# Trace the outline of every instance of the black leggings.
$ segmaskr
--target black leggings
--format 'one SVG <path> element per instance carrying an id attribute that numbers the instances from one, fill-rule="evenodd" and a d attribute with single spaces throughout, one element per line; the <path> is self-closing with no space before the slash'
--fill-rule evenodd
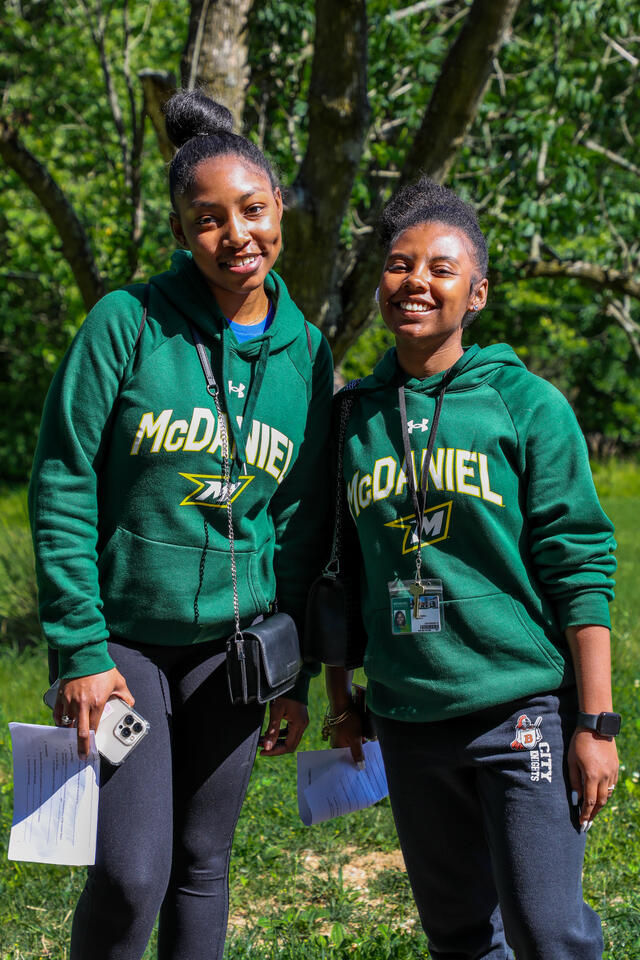
<path id="1" fill-rule="evenodd" d="M 263 706 L 231 707 L 226 683 L 225 658 L 220 641 L 189 647 L 133 647 L 123 641 L 109 643 L 109 652 L 132 692 L 137 710 L 151 723 L 150 732 L 119 768 L 102 761 L 96 864 L 88 869 L 87 881 L 78 903 L 73 921 L 71 960 L 138 960 L 144 954 L 156 917 L 160 914 L 158 960 L 219 960 L 223 954 L 228 912 L 228 869 L 232 839 L 249 780 L 264 714 Z"/>

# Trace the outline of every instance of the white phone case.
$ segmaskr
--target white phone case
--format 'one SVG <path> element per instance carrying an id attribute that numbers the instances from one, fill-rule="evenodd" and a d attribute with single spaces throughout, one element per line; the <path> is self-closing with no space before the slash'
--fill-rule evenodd
<path id="1" fill-rule="evenodd" d="M 114 765 L 120 765 L 149 731 L 150 725 L 142 716 L 118 697 L 112 697 L 105 705 L 96 735 L 96 745 L 100 755 Z M 53 710 L 55 705 L 58 689 L 58 680 L 43 695 L 44 703 Z"/>

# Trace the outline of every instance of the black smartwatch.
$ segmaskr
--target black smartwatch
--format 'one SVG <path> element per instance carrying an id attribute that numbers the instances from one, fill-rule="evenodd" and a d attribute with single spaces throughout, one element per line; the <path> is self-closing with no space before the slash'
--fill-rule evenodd
<path id="1" fill-rule="evenodd" d="M 578 711 L 577 717 L 577 726 L 581 727 L 594 731 L 602 736 L 609 737 L 615 737 L 619 733 L 621 726 L 621 714 L 610 712 L 602 712 L 599 714 L 591 714 Z"/>

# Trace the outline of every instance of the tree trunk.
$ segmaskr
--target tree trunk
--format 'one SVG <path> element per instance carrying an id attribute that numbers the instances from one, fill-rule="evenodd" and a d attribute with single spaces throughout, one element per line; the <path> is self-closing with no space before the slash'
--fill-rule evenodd
<path id="1" fill-rule="evenodd" d="M 342 259 L 337 254 L 340 242 L 340 228 L 348 206 L 354 179 L 360 159 L 369 116 L 367 93 L 367 20 L 364 0 L 317 0 L 315 44 L 309 95 L 309 136 L 305 156 L 295 182 L 288 196 L 285 232 L 283 271 L 292 282 L 293 295 L 307 318 L 322 327 L 327 335 L 332 336 L 332 319 L 341 309 L 337 287 Z"/>
<path id="2" fill-rule="evenodd" d="M 38 199 L 46 211 L 60 236 L 63 256 L 70 266 L 88 311 L 105 293 L 105 282 L 98 270 L 88 238 L 83 226 L 67 198 L 51 175 L 20 140 L 16 131 L 6 120 L 0 119 L 0 155 Z"/>
<path id="3" fill-rule="evenodd" d="M 294 188 L 292 210 L 287 214 L 284 272 L 293 295 L 311 322 L 317 323 L 328 337 L 337 363 L 374 315 L 373 298 L 383 255 L 371 233 L 362 237 L 349 257 L 349 267 L 338 274 L 347 257 L 339 241 L 340 225 L 346 213 L 354 177 L 361 154 L 367 110 L 364 90 L 366 59 L 364 7 L 354 0 L 340 4 L 327 0 L 318 0 L 314 61 L 310 101 L 310 133 L 307 151 Z M 400 183 L 406 183 L 424 170 L 440 182 L 445 178 L 483 99 L 494 62 L 520 0 L 475 0 L 445 60 L 419 130 L 406 159 Z"/>
<path id="4" fill-rule="evenodd" d="M 182 86 L 187 89 L 202 88 L 206 94 L 227 107 L 233 113 L 236 130 L 241 130 L 242 118 L 249 72 L 247 61 L 248 44 L 247 19 L 253 0 L 191 0 L 191 6 L 187 40 L 181 60 Z"/>
<path id="5" fill-rule="evenodd" d="M 445 179 L 482 102 L 490 76 L 492 65 L 521 0 L 475 0 L 446 58 L 427 107 L 421 126 L 405 161 L 399 186 L 409 182 L 425 172 L 440 183 Z M 332 332 L 332 350 L 336 361 L 341 360 L 345 352 L 375 316 L 373 293 L 379 278 L 383 255 L 374 237 L 368 236 L 359 246 L 351 271 L 342 283 L 342 304 Z"/>

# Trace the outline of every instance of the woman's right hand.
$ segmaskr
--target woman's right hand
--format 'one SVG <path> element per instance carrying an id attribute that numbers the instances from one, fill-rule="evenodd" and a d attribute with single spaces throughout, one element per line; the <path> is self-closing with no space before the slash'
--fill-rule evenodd
<path id="1" fill-rule="evenodd" d="M 350 707 L 346 717 L 340 723 L 330 726 L 330 741 L 331 747 L 349 747 L 354 761 L 359 770 L 365 770 L 365 761 L 362 747 L 363 741 L 361 720 L 356 708 Z"/>
<path id="2" fill-rule="evenodd" d="M 105 672 L 60 681 L 57 699 L 54 710 L 54 722 L 59 726 L 69 726 L 69 723 L 62 724 L 62 717 L 68 717 L 76 724 L 77 732 L 78 754 L 83 757 L 88 756 L 90 748 L 90 730 L 97 730 L 105 704 L 110 697 L 117 696 L 133 708 L 135 701 L 128 688 L 125 679 L 115 667 Z"/>

